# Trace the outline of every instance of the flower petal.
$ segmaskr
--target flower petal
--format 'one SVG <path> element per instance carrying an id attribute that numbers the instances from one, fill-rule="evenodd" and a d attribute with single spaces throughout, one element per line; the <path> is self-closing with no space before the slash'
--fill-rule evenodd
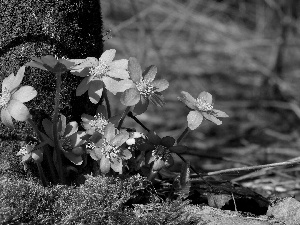
<path id="1" fill-rule="evenodd" d="M 12 91 L 13 90 L 20 85 L 23 79 L 25 70 L 25 66 L 24 66 L 20 67 L 20 68 L 17 73 L 14 80 L 13 81 L 10 85 L 10 89 L 8 89 Z"/>
<path id="2" fill-rule="evenodd" d="M 127 160 L 131 158 L 132 157 L 132 153 L 127 149 L 124 149 L 122 153 L 123 153 L 122 156 L 123 154 L 123 159 Z"/>
<path id="3" fill-rule="evenodd" d="M 6 108 L 3 108 L 1 111 L 1 120 L 4 125 L 12 129 L 14 129 L 14 124 L 13 126 L 12 118 L 9 112 Z"/>
<path id="4" fill-rule="evenodd" d="M 90 101 L 94 104 L 97 104 L 99 102 L 102 95 L 103 89 L 103 82 L 100 80 L 94 80 L 90 82 L 90 84 L 88 92 L 89 97 Z"/>
<path id="5" fill-rule="evenodd" d="M 63 136 L 65 137 L 69 137 L 70 136 L 76 132 L 78 131 L 78 123 L 75 121 L 71 121 L 73 122 L 69 122 L 66 126 L 66 128 Z"/>
<path id="6" fill-rule="evenodd" d="M 164 136 L 161 140 L 161 144 L 164 146 L 169 148 L 170 147 L 174 145 L 175 143 L 175 139 L 173 137 L 167 136 L 165 138 Z"/>
<path id="7" fill-rule="evenodd" d="M 12 96 L 12 98 L 17 100 L 23 103 L 23 102 L 27 102 L 31 100 L 35 97 L 36 97 L 37 93 L 37 92 L 33 87 L 29 86 L 23 86 L 19 88 Z"/>
<path id="8" fill-rule="evenodd" d="M 203 117 L 201 113 L 197 111 L 190 111 L 187 117 L 188 126 L 191 130 L 195 130 L 198 126 L 199 127 L 203 120 Z"/>
<path id="9" fill-rule="evenodd" d="M 112 62 L 109 64 L 110 68 L 118 69 L 127 70 L 128 66 L 128 60 L 126 59 L 119 59 L 121 60 L 116 60 Z"/>
<path id="10" fill-rule="evenodd" d="M 109 77 L 105 77 L 102 79 L 107 89 L 108 90 L 115 95 L 116 95 L 117 92 L 123 92 L 128 89 L 132 87 L 133 86 L 133 82 L 132 81 L 127 79 L 128 80 L 122 80 L 118 81 Z"/>
<path id="11" fill-rule="evenodd" d="M 33 151 L 31 155 L 32 159 L 36 162 L 42 162 L 43 160 L 43 149 L 37 149 Z"/>
<path id="12" fill-rule="evenodd" d="M 128 132 L 126 131 L 122 131 L 114 137 L 111 141 L 111 144 L 117 147 L 121 146 L 124 143 L 128 140 L 129 136 Z"/>
<path id="13" fill-rule="evenodd" d="M 157 171 L 163 168 L 164 166 L 165 168 L 165 162 L 161 159 L 157 159 L 156 161 L 155 159 L 152 169 L 153 171 Z"/>
<path id="14" fill-rule="evenodd" d="M 198 99 L 202 99 L 201 98 L 205 101 L 210 104 L 212 104 L 212 95 L 210 93 L 206 92 L 201 92 L 198 97 Z"/>
<path id="15" fill-rule="evenodd" d="M 86 77 L 90 75 L 90 67 L 86 67 L 81 69 L 76 70 L 72 70 L 70 71 L 73 75 L 81 77 Z"/>
<path id="16" fill-rule="evenodd" d="M 127 79 L 131 78 L 129 76 L 129 72 L 127 70 L 114 68 L 114 69 L 109 70 L 107 73 L 108 76 L 115 78 L 123 79 Z"/>
<path id="17" fill-rule="evenodd" d="M 149 98 L 150 102 L 156 106 L 163 107 L 164 103 L 165 104 L 163 95 L 161 93 L 157 92 L 155 93 L 153 93 Z"/>
<path id="18" fill-rule="evenodd" d="M 116 50 L 114 49 L 109 49 L 111 50 L 107 50 L 104 52 L 103 53 L 100 58 L 99 61 L 101 61 L 106 64 L 108 64 L 112 62 L 115 56 L 116 52 Z"/>
<path id="19" fill-rule="evenodd" d="M 104 135 L 105 139 L 109 142 L 115 137 L 115 128 L 113 124 L 111 123 L 110 123 L 105 127 L 104 131 Z"/>
<path id="20" fill-rule="evenodd" d="M 174 160 L 171 153 L 170 155 L 169 153 L 169 155 L 165 162 L 165 165 L 167 168 L 173 165 L 174 165 Z"/>
<path id="21" fill-rule="evenodd" d="M 101 172 L 105 174 L 109 172 L 111 165 L 110 160 L 108 158 L 104 157 L 102 157 L 99 164 L 100 166 L 100 168 Z"/>
<path id="22" fill-rule="evenodd" d="M 87 140 L 83 140 L 82 137 L 83 137 L 87 134 L 86 133 L 82 131 L 78 131 L 80 132 L 77 132 L 69 136 L 69 137 L 72 147 L 74 147 L 74 148 L 79 146 L 85 143 L 86 141 Z"/>
<path id="23" fill-rule="evenodd" d="M 229 117 L 226 113 L 220 110 L 215 109 L 211 110 L 213 111 L 213 116 L 218 117 Z"/>
<path id="24" fill-rule="evenodd" d="M 183 96 L 179 97 L 178 96 L 178 100 L 183 102 L 187 106 L 191 109 L 196 109 L 195 105 L 196 103 L 196 99 L 193 98 L 188 92 L 182 91 L 181 94 Z"/>
<path id="25" fill-rule="evenodd" d="M 135 106 L 133 111 L 138 115 L 139 115 L 145 112 L 146 111 L 149 104 L 149 100 L 148 99 L 144 99 L 144 101 L 142 97 L 142 100 L 138 102 Z"/>
<path id="26" fill-rule="evenodd" d="M 11 87 L 12 86 L 15 79 L 15 77 L 13 73 L 11 73 L 8 77 L 4 78 L 2 82 L 2 93 L 6 91 L 5 90 L 11 91 L 12 90 Z"/>
<path id="27" fill-rule="evenodd" d="M 146 143 L 139 145 L 138 148 L 140 151 L 144 151 L 145 152 L 150 150 L 154 150 L 155 148 L 156 147 L 152 144 L 148 143 Z"/>
<path id="28" fill-rule="evenodd" d="M 78 86 L 76 90 L 76 96 L 80 96 L 86 92 L 89 88 L 90 83 L 89 82 L 89 77 L 85 77 Z"/>
<path id="29" fill-rule="evenodd" d="M 132 57 L 129 58 L 128 66 L 129 74 L 131 79 L 136 83 L 140 81 L 142 77 L 142 71 L 141 67 L 136 58 Z"/>
<path id="30" fill-rule="evenodd" d="M 218 125 L 221 125 L 222 123 L 222 121 L 218 119 L 213 115 L 211 115 L 205 112 L 202 113 L 205 118 L 210 121 Z"/>
<path id="31" fill-rule="evenodd" d="M 81 155 L 77 155 L 71 152 L 67 151 L 63 151 L 65 157 L 69 159 L 73 164 L 77 165 L 81 165 L 83 163 L 83 159 L 82 159 Z"/>
<path id="32" fill-rule="evenodd" d="M 131 88 L 126 90 L 124 91 L 126 92 L 122 93 L 121 98 L 120 100 L 123 105 L 130 106 L 136 105 L 140 100 L 140 95 L 139 91 L 135 88 Z"/>
<path id="33" fill-rule="evenodd" d="M 94 57 L 88 57 L 85 59 L 70 59 L 68 60 L 75 63 L 75 65 L 70 68 L 72 73 L 76 72 L 79 73 L 85 68 L 87 68 L 89 70 L 90 67 L 94 67 L 98 65 L 99 63 L 98 59 Z"/>
<path id="34" fill-rule="evenodd" d="M 30 114 L 28 109 L 24 104 L 17 100 L 11 99 L 9 103 L 7 108 L 10 114 L 15 120 L 20 121 L 25 121 L 29 118 Z"/>
<path id="35" fill-rule="evenodd" d="M 103 155 L 102 156 L 101 148 L 95 148 L 89 152 L 92 159 L 95 159 L 93 160 L 97 161 L 101 159 Z"/>
<path id="36" fill-rule="evenodd" d="M 114 171 L 120 173 L 118 174 L 122 174 L 123 165 L 122 164 L 122 160 L 119 158 L 113 158 L 111 163 L 111 167 Z"/>
<path id="37" fill-rule="evenodd" d="M 142 73 L 146 75 L 144 75 L 144 80 L 148 82 L 153 82 L 157 73 L 157 67 L 153 65 L 152 65 L 148 67 L 147 67 L 145 71 Z"/>
<path id="38" fill-rule="evenodd" d="M 156 89 L 155 88 L 155 92 L 159 92 L 163 91 L 168 88 L 169 84 L 170 83 L 166 80 L 164 79 L 160 79 L 162 80 L 156 80 L 151 83 Z"/>

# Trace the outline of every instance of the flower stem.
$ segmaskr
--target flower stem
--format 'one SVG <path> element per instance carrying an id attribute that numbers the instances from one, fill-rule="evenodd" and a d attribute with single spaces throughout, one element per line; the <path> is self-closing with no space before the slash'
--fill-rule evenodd
<path id="1" fill-rule="evenodd" d="M 190 130 L 189 127 L 186 127 L 182 134 L 180 135 L 176 142 L 178 145 L 182 140 L 187 134 Z"/>
<path id="2" fill-rule="evenodd" d="M 53 158 L 51 154 L 50 155 L 50 150 L 48 146 L 43 146 L 43 153 L 44 153 L 46 157 L 43 158 L 46 158 L 48 165 L 47 165 L 50 171 L 50 175 L 53 183 L 57 184 L 57 174 L 54 169 L 55 168 L 54 165 L 52 158 Z M 42 137 L 41 132 L 39 131 L 37 126 L 31 118 L 30 117 L 27 121 L 32 127 L 36 133 L 38 138 L 42 142 L 44 141 Z"/>
<path id="3" fill-rule="evenodd" d="M 104 97 L 106 104 L 108 118 L 111 118 L 111 111 L 110 104 L 107 94 L 107 90 L 104 86 L 103 91 L 102 95 L 104 96 Z"/>
<path id="4" fill-rule="evenodd" d="M 119 131 L 123 123 L 126 116 L 130 110 L 131 106 L 127 106 L 123 113 L 121 118 L 117 127 L 117 128 Z"/>
<path id="5" fill-rule="evenodd" d="M 43 186 L 46 187 L 48 186 L 48 183 L 43 171 L 43 169 L 41 165 L 41 163 L 37 162 L 36 164 L 38 168 L 39 175 Z"/>
<path id="6" fill-rule="evenodd" d="M 189 127 L 186 127 L 184 131 L 182 133 L 178 138 L 176 142 L 177 144 L 177 146 L 188 133 L 190 131 Z M 191 170 L 192 170 L 208 185 L 211 189 L 212 187 L 209 182 L 204 179 L 203 176 L 204 175 L 201 175 L 191 164 L 190 166 Z M 178 153 L 176 153 L 179 158 L 186 163 L 188 162 Z"/>
<path id="7" fill-rule="evenodd" d="M 212 188 L 211 184 L 203 178 L 204 177 L 202 176 L 206 174 L 201 174 L 191 165 L 190 166 L 191 170 L 192 170 L 196 173 L 199 178 L 200 176 L 200 180 L 201 179 L 211 188 Z M 176 153 L 179 158 L 186 163 L 188 162 L 178 153 Z"/>
<path id="8" fill-rule="evenodd" d="M 59 148 L 58 126 L 58 122 L 59 104 L 60 100 L 61 84 L 62 83 L 61 78 L 61 73 L 56 73 L 56 87 L 55 102 L 53 120 L 53 130 L 54 146 L 54 150 L 56 154 L 56 160 L 59 177 L 61 184 L 65 184 L 65 180 L 63 168 L 62 163 L 62 159 L 61 152 Z"/>
<path id="9" fill-rule="evenodd" d="M 135 117 L 131 111 L 129 111 L 127 115 L 131 118 L 141 126 L 147 131 L 149 132 L 151 130 L 149 129 L 141 122 Z"/>

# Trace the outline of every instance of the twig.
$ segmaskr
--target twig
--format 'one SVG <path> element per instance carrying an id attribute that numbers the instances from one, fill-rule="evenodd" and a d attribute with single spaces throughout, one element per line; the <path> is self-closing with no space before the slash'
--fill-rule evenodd
<path id="1" fill-rule="evenodd" d="M 208 176 L 212 176 L 222 174 L 235 172 L 238 173 L 242 171 L 255 170 L 261 169 L 264 168 L 276 167 L 283 166 L 294 165 L 300 163 L 300 157 L 298 157 L 284 162 L 268 164 L 255 166 L 246 167 L 234 168 L 217 171 L 212 172 L 208 172 L 207 175 Z"/>

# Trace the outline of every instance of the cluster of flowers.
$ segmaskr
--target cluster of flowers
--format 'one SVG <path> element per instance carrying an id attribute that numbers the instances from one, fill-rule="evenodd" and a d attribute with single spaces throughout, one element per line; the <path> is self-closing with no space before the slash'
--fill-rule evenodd
<path id="1" fill-rule="evenodd" d="M 50 55 L 39 58 L 32 58 L 31 62 L 20 68 L 16 75 L 11 74 L 2 81 L 2 92 L 0 96 L 1 122 L 8 127 L 13 128 L 12 118 L 18 121 L 31 121 L 31 116 L 28 109 L 23 103 L 30 101 L 37 95 L 37 91 L 31 86 L 20 86 L 26 66 L 36 67 L 57 74 L 61 74 L 68 71 L 77 76 L 84 77 L 76 90 L 76 95 L 79 96 L 87 92 L 91 102 L 96 104 L 100 101 L 104 88 L 114 94 L 121 92 L 121 104 L 131 108 L 135 114 L 139 115 L 145 112 L 150 102 L 158 106 L 163 106 L 164 102 L 161 92 L 168 88 L 169 84 L 166 79 L 154 80 L 158 69 L 154 66 L 150 66 L 143 71 L 136 58 L 113 60 L 116 52 L 113 48 L 104 52 L 100 58 L 89 57 L 85 59 L 58 59 Z M 47 119 L 42 120 L 45 133 L 40 132 L 42 139 L 42 144 L 31 143 L 22 147 L 18 154 L 23 156 L 22 161 L 26 162 L 32 158 L 36 161 L 43 161 L 43 151 L 41 147 L 47 144 L 55 148 L 54 126 L 57 126 L 59 150 L 72 162 L 76 165 L 81 165 L 83 161 L 82 154 L 88 154 L 99 163 L 101 172 L 105 174 L 112 170 L 121 174 L 124 169 L 125 162 L 134 156 L 133 149 L 127 146 L 133 146 L 138 138 L 142 138 L 146 141 L 139 146 L 140 153 L 136 159 L 138 166 L 151 165 L 153 172 L 172 165 L 173 161 L 172 153 L 182 153 L 186 147 L 178 145 L 173 137 L 168 136 L 161 138 L 152 131 L 148 133 L 147 137 L 141 133 L 135 132 L 129 132 L 116 126 L 123 118 L 116 116 L 108 118 L 106 106 L 99 105 L 95 116 L 83 114 L 81 123 L 85 131 L 78 131 L 78 123 L 74 121 L 67 123 L 65 115 L 60 115 L 57 125 Z M 219 110 L 213 109 L 211 94 L 202 91 L 195 100 L 188 92 L 182 92 L 179 99 L 191 110 L 187 116 L 188 128 L 194 130 L 200 125 L 204 118 L 218 124 L 223 123 L 216 117 L 227 117 L 227 114 Z"/>

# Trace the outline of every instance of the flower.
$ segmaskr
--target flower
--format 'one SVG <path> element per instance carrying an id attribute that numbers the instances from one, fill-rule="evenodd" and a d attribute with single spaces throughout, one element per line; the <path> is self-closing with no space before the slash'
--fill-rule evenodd
<path id="1" fill-rule="evenodd" d="M 39 58 L 35 57 L 31 57 L 32 59 L 33 60 L 28 63 L 24 65 L 27 66 L 29 66 L 39 68 L 43 70 L 47 70 L 54 73 L 63 73 L 69 70 L 72 65 L 73 67 L 74 63 L 74 62 L 64 58 L 58 58 L 51 55 L 47 55 Z"/>
<path id="2" fill-rule="evenodd" d="M 37 143 L 33 143 L 29 142 L 31 143 L 25 144 L 23 145 L 17 154 L 17 156 L 22 156 L 22 163 L 28 162 L 31 158 L 36 162 L 38 163 L 42 162 L 43 158 L 43 149 L 41 149 L 42 145 L 41 144 L 37 146 L 36 147 Z"/>
<path id="3" fill-rule="evenodd" d="M 136 58 L 131 57 L 129 60 L 129 65 L 128 69 L 130 73 L 129 74 L 134 84 L 131 88 L 126 90 L 122 95 L 121 99 L 121 103 L 127 106 L 131 106 L 135 105 L 134 112 L 138 114 L 142 114 L 146 111 L 149 104 L 149 100 L 154 104 L 159 106 L 163 106 L 164 102 L 163 97 L 160 92 L 168 88 L 169 84 L 167 80 L 163 79 L 154 81 L 157 71 L 157 66 L 149 66 L 142 74 L 142 70 Z"/>
<path id="4" fill-rule="evenodd" d="M 20 84 L 24 76 L 25 66 L 22 66 L 17 73 L 15 77 L 13 73 L 4 79 L 2 83 L 2 93 L 0 93 L 0 99 L 1 119 L 2 123 L 10 128 L 14 128 L 12 120 L 12 116 L 16 121 L 26 121 L 30 116 L 29 110 L 23 103 L 31 100 L 37 95 L 37 91 L 33 87 L 29 86 L 25 86 L 19 87 Z"/>
<path id="5" fill-rule="evenodd" d="M 178 145 L 179 146 L 174 146 L 176 140 L 172 137 L 168 136 L 161 138 L 154 132 L 149 132 L 148 137 L 149 142 L 141 145 L 140 147 L 141 151 L 146 151 L 145 160 L 147 164 L 151 164 L 153 162 L 152 170 L 154 171 L 158 171 L 162 169 L 163 168 L 172 166 L 174 162 L 172 155 L 172 152 L 179 153 L 180 153 L 186 150 L 186 148 L 187 147 Z"/>
<path id="6" fill-rule="evenodd" d="M 190 111 L 187 117 L 188 125 L 188 127 L 192 130 L 196 129 L 202 122 L 203 121 L 203 117 L 218 125 L 222 125 L 222 121 L 221 121 L 215 117 L 228 117 L 228 115 L 224 112 L 219 110 L 213 109 L 212 99 L 212 95 L 210 93 L 206 92 L 201 92 L 198 97 L 199 98 L 195 99 L 187 92 L 181 91 L 182 97 L 178 97 L 178 101 L 179 100 L 186 104 L 186 106 L 192 110 L 193 111 Z"/>
<path id="7" fill-rule="evenodd" d="M 113 124 L 118 121 L 118 120 L 120 116 L 116 116 L 112 117 L 109 119 L 107 118 L 107 114 L 106 107 L 102 105 L 99 105 L 97 109 L 95 117 L 87 114 L 82 114 L 81 118 L 82 120 L 82 125 L 86 131 L 87 134 L 92 135 L 97 131 L 99 133 L 103 135 L 105 127 L 107 126 L 109 122 L 112 122 Z"/>
<path id="8" fill-rule="evenodd" d="M 66 125 L 66 117 L 63 115 L 61 115 L 58 123 L 59 147 L 60 149 L 66 157 L 67 158 L 73 163 L 77 165 L 81 165 L 83 161 L 81 155 L 84 153 L 82 145 L 87 141 L 85 139 L 86 133 L 82 131 L 78 131 L 78 125 L 76 121 L 70 122 Z M 45 134 L 41 133 L 43 137 L 43 138 L 50 146 L 54 147 L 53 128 L 53 124 L 50 120 L 46 119 L 45 118 L 42 122 L 45 131 L 47 135 L 47 137 Z"/>
<path id="9" fill-rule="evenodd" d="M 122 175 L 123 164 L 123 160 L 130 159 L 132 155 L 130 151 L 123 146 L 123 145 L 129 137 L 128 131 L 121 131 L 116 134 L 116 130 L 117 131 L 112 123 L 109 123 L 105 128 L 103 137 L 96 133 L 91 137 L 90 141 L 87 146 L 88 151 L 93 159 L 99 162 L 101 172 L 105 174 L 109 172 L 110 168 Z"/>
<path id="10" fill-rule="evenodd" d="M 102 95 L 104 85 L 111 93 L 115 94 L 118 92 L 122 92 L 132 86 L 132 82 L 129 78 L 129 75 L 127 70 L 128 64 L 128 60 L 124 59 L 112 61 L 115 56 L 116 50 L 112 49 L 104 52 L 99 59 L 92 57 L 88 57 L 85 59 L 78 59 L 70 60 L 77 64 L 71 68 L 71 73 L 78 76 L 85 77 L 79 85 L 76 91 L 76 95 L 79 96 L 83 94 L 88 90 L 88 93 L 90 101 L 95 104 L 98 103 Z"/>

